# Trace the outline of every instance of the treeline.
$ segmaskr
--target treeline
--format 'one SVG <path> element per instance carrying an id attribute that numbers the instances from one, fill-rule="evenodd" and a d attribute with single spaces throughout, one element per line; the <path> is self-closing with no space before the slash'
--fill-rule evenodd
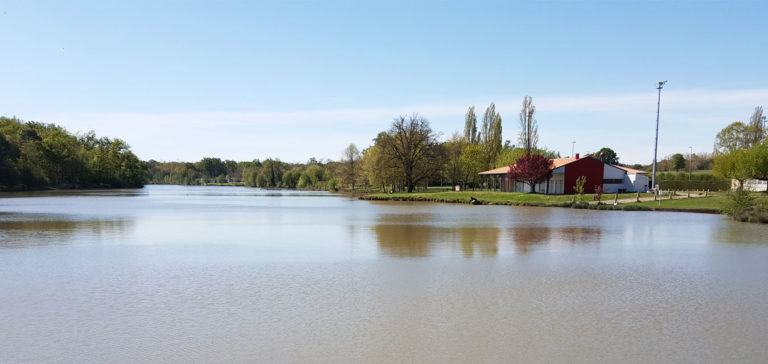
<path id="1" fill-rule="evenodd" d="M 190 185 L 223 184 L 241 184 L 246 186 L 266 188 L 296 188 L 309 189 L 336 190 L 338 185 L 337 180 L 334 176 L 334 170 L 339 169 L 339 163 L 330 161 L 324 162 L 311 158 L 306 164 L 282 162 L 278 159 L 272 159 L 236 162 L 231 160 L 222 160 L 218 158 L 204 158 L 197 162 L 159 162 L 151 160 L 147 163 L 149 167 L 148 182 L 155 184 L 173 184 Z"/>
<path id="2" fill-rule="evenodd" d="M 0 190 L 21 190 L 51 187 L 64 188 L 83 188 L 92 187 L 107 188 L 140 187 L 144 185 L 146 166 L 131 151 L 128 145 L 120 139 L 98 138 L 93 131 L 80 135 L 73 135 L 58 125 L 24 121 L 14 118 L 0 117 Z"/>
<path id="3" fill-rule="evenodd" d="M 482 171 L 514 164 L 521 157 L 531 154 L 537 154 L 552 158 L 559 158 L 559 153 L 538 147 L 538 129 L 535 117 L 535 106 L 527 95 L 523 101 L 519 117 L 520 129 L 517 145 L 513 145 L 510 140 L 502 141 L 502 118 L 492 102 L 485 110 L 479 127 L 474 105 L 470 107 L 465 115 L 463 134 L 455 133 L 446 141 L 440 141 L 427 120 L 417 114 L 396 117 L 388 130 L 380 132 L 374 140 L 374 144 L 359 153 L 354 145 L 350 145 L 343 154 L 338 176 L 343 185 L 352 187 L 356 185 L 390 191 L 409 191 L 435 185 L 458 185 L 465 189 L 481 186 L 483 181 L 479 175 Z"/>
<path id="4" fill-rule="evenodd" d="M 148 162 L 150 183 L 167 184 L 201 185 L 214 183 L 227 184 L 242 184 L 248 186 L 270 188 L 289 188 L 335 190 L 360 190 L 409 191 L 430 186 L 459 185 L 464 189 L 480 187 L 483 182 L 478 173 L 486 170 L 510 165 L 526 154 L 538 154 L 553 158 L 559 157 L 558 153 L 537 147 L 538 138 L 535 108 L 530 97 L 525 97 L 520 116 L 521 131 L 517 146 L 509 140 L 502 141 L 502 120 L 493 103 L 486 108 L 479 125 L 474 106 L 470 107 L 465 116 L 463 134 L 456 133 L 446 141 L 440 141 L 426 119 L 416 114 L 396 117 L 388 130 L 380 132 L 373 140 L 373 144 L 361 152 L 353 143 L 344 149 L 339 161 L 319 161 L 313 158 L 306 163 L 288 163 L 273 159 L 239 162 L 217 158 L 205 158 L 197 162 L 159 162 L 152 160 Z"/>

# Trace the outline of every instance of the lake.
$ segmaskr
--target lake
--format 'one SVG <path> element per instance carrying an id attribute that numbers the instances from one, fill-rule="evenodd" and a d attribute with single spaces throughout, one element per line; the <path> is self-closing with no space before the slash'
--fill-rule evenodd
<path id="1" fill-rule="evenodd" d="M 0 363 L 89 363 L 334 362 L 366 363 L 633 362 L 768 362 L 768 226 L 732 222 L 725 216 L 685 213 L 602 211 L 550 208 L 363 201 L 328 193 L 227 187 L 148 186 L 139 190 L 69 191 L 0 194 Z"/>

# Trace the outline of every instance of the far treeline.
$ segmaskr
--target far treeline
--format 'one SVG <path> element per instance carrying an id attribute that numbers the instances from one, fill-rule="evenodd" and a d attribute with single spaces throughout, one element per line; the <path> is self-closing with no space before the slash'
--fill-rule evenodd
<path id="1" fill-rule="evenodd" d="M 107 188 L 140 187 L 144 185 L 146 178 L 146 166 L 130 150 L 127 144 L 119 139 L 99 138 L 92 132 L 81 135 L 74 135 L 59 126 L 34 122 L 24 122 L 15 118 L 0 117 L 0 190 L 13 190 L 36 189 L 54 186 L 64 188 Z"/>
<path id="2" fill-rule="evenodd" d="M 388 130 L 380 132 L 373 140 L 373 145 L 361 151 L 353 143 L 344 149 L 340 160 L 336 161 L 310 159 L 307 163 L 288 163 L 273 159 L 239 162 L 217 158 L 206 158 L 194 163 L 148 161 L 148 182 L 163 184 L 233 184 L 269 188 L 289 188 L 335 190 L 340 189 L 353 190 L 409 191 L 430 186 L 460 185 L 464 188 L 479 188 L 482 182 L 479 173 L 485 170 L 514 164 L 518 158 L 531 153 L 554 158 L 559 157 L 558 152 L 537 148 L 538 136 L 534 105 L 530 97 L 525 97 L 520 122 L 526 132 L 522 133 L 517 147 L 508 140 L 502 141 L 502 120 L 493 103 L 488 106 L 483 114 L 479 128 L 474 106 L 465 113 L 464 134 L 456 133 L 446 141 L 440 141 L 426 119 L 417 114 L 396 117 Z"/>

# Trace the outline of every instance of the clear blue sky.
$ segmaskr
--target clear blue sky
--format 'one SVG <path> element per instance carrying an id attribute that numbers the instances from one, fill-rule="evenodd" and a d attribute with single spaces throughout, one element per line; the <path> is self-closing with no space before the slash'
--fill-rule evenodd
<path id="1" fill-rule="evenodd" d="M 518 107 L 524 95 L 531 95 L 538 108 L 540 143 L 567 156 L 575 139 L 577 152 L 590 152 L 609 145 L 624 162 L 648 163 L 652 160 L 657 80 L 670 80 L 662 96 L 660 156 L 690 150 L 711 152 L 715 133 L 731 121 L 747 119 L 756 105 L 768 106 L 768 2 L 459 2 L 247 1 L 25 1 L 0 2 L 0 115 L 57 123 L 73 131 L 95 130 L 97 134 L 125 139 L 141 159 L 196 160 L 208 155 L 240 160 L 275 157 L 288 161 L 305 161 L 311 156 L 336 159 L 350 142 L 362 149 L 399 114 L 421 113 L 444 138 L 463 127 L 463 114 L 471 104 L 481 111 L 493 100 L 503 116 L 504 138 L 516 141 Z"/>

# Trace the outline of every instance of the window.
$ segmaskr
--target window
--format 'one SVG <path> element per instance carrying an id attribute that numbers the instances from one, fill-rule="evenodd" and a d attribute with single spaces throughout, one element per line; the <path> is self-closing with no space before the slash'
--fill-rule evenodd
<path id="1" fill-rule="evenodd" d="M 621 184 L 623 183 L 623 179 L 604 179 L 603 182 L 603 184 Z"/>

